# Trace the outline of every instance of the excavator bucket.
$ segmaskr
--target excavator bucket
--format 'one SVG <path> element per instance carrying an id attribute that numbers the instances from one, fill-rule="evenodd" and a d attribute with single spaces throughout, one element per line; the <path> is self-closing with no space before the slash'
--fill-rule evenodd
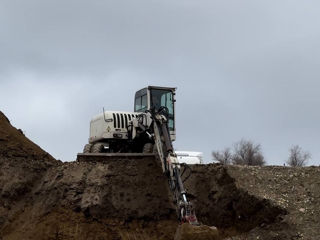
<path id="1" fill-rule="evenodd" d="M 197 219 L 195 212 L 191 203 L 189 202 L 185 207 L 185 211 L 186 211 L 183 221 L 184 222 L 197 226 L 200 225 Z"/>
<path id="2" fill-rule="evenodd" d="M 130 160 L 141 159 L 146 158 L 155 157 L 155 154 L 151 153 L 80 153 L 78 154 L 77 155 L 77 161 L 80 162 L 106 162 L 111 160 L 124 159 Z"/>

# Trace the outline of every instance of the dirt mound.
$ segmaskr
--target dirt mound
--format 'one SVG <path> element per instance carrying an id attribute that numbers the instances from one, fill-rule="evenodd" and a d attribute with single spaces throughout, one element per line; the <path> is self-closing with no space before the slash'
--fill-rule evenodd
<path id="1" fill-rule="evenodd" d="M 216 226 L 224 236 L 240 234 L 244 232 L 248 232 L 252 229 L 263 224 L 267 225 L 276 221 L 278 216 L 286 214 L 286 210 L 273 204 L 269 201 L 265 199 L 261 199 L 249 194 L 236 186 L 235 179 L 230 176 L 224 166 L 215 164 L 209 165 L 195 165 L 191 167 L 192 171 L 192 176 L 184 183 L 190 195 L 189 198 L 193 200 L 194 205 L 197 210 L 197 216 L 204 224 Z"/>
<path id="2" fill-rule="evenodd" d="M 21 157 L 27 159 L 46 161 L 47 160 L 54 160 L 51 155 L 50 155 L 24 136 L 22 129 L 17 129 L 13 127 L 7 117 L 0 111 L 0 156 L 4 157 L 13 158 L 17 158 Z"/>
<path id="3" fill-rule="evenodd" d="M 54 160 L 49 154 L 44 151 L 38 146 L 29 140 L 23 135 L 22 131 L 12 127 L 9 121 L 4 114 L 0 111 L 0 228 L 6 224 L 16 213 L 20 208 L 20 202 L 25 201 L 28 195 L 46 172 L 49 168 L 58 164 L 58 161 Z"/>
<path id="4" fill-rule="evenodd" d="M 63 163 L 54 159 L 39 147 L 26 138 L 21 131 L 13 127 L 5 116 L 1 113 L 0 118 L 1 133 L 0 170 L 0 236 L 4 239 L 135 239 L 170 239 L 174 235 L 177 224 L 174 205 L 172 205 L 166 179 L 154 157 L 141 159 L 134 161 L 119 159 L 105 163 Z"/>
<path id="5" fill-rule="evenodd" d="M 310 167 L 296 168 L 276 166 L 257 167 L 239 166 L 228 166 L 227 170 L 229 175 L 236 180 L 235 183 L 238 189 L 245 191 L 249 194 L 261 199 L 268 199 L 272 204 L 280 207 L 286 210 L 288 214 L 279 216 L 279 221 L 268 225 L 263 225 L 252 230 L 247 234 L 242 234 L 242 236 L 234 239 L 242 239 L 241 237 L 248 239 L 297 239 L 319 239 L 320 231 L 319 225 L 320 215 L 320 167 Z"/>
<path id="6" fill-rule="evenodd" d="M 26 138 L 22 132 L 12 127 L 6 117 L 1 112 L 0 117 L 0 239 L 90 239 L 154 239 L 173 240 L 178 226 L 175 210 L 166 179 L 157 160 L 153 157 L 131 160 L 119 158 L 102 163 L 76 162 L 63 163 L 54 159 L 39 147 Z M 204 224 L 218 227 L 219 234 L 213 238 L 237 239 L 317 239 L 320 232 L 317 224 L 320 218 L 319 207 L 320 172 L 319 168 L 307 168 L 301 169 L 269 167 L 255 168 L 232 166 L 213 165 L 195 165 L 190 168 L 192 174 L 184 183 L 195 206 L 198 219 Z M 188 237 L 197 231 L 205 235 L 208 228 L 189 228 Z"/>
<path id="7" fill-rule="evenodd" d="M 56 234 L 61 235 L 61 239 L 90 239 L 90 235 L 94 239 L 123 239 L 123 235 L 146 237 L 145 239 L 170 239 L 174 232 L 177 225 L 174 206 L 170 202 L 168 197 L 169 193 L 166 184 L 166 180 L 156 163 L 154 158 L 131 161 L 120 159 L 104 163 L 80 163 L 74 162 L 51 168 L 47 172 L 43 177 L 41 183 L 34 187 L 29 203 L 24 206 L 23 212 L 15 217 L 12 222 L 3 228 L 3 232 L 8 239 L 35 239 L 34 236 L 46 236 L 42 239 L 55 239 Z"/>

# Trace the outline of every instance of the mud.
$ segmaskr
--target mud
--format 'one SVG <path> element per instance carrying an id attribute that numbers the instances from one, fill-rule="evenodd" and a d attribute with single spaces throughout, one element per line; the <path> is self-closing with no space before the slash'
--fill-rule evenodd
<path id="1" fill-rule="evenodd" d="M 59 162 L 25 137 L 22 131 L 11 126 L 7 118 L 0 112 L 0 238 L 5 239 L 162 239 L 174 239 L 178 225 L 176 214 L 167 182 L 156 159 L 152 157 L 132 160 L 121 158 L 99 163 L 81 162 Z M 273 167 L 255 168 L 232 166 L 227 167 L 212 164 L 191 166 L 192 175 L 184 182 L 190 198 L 194 203 L 199 221 L 208 226 L 215 226 L 219 229 L 213 239 L 316 239 L 320 232 L 316 227 L 320 218 L 319 209 L 320 169 L 316 168 L 297 169 Z M 184 239 L 206 239 L 205 235 L 209 227 L 195 228 L 188 227 Z M 198 231 L 198 238 L 193 236 Z"/>

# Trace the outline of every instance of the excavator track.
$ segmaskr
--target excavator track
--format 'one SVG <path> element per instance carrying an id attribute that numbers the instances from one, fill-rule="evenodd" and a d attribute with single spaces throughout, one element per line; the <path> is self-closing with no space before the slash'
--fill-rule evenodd
<path id="1" fill-rule="evenodd" d="M 134 160 L 148 158 L 152 157 L 156 157 L 157 156 L 153 153 L 80 153 L 78 154 L 77 155 L 77 161 L 80 162 L 106 162 L 112 160 L 121 159 Z"/>

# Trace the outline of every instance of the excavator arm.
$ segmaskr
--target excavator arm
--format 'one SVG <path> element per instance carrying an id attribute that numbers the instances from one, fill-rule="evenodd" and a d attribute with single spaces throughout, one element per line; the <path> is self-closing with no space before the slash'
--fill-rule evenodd
<path id="1" fill-rule="evenodd" d="M 176 206 L 177 212 L 179 219 L 182 223 L 186 222 L 195 225 L 199 225 L 192 203 L 187 199 L 187 193 L 183 185 L 180 173 L 180 165 L 177 158 L 173 148 L 168 127 L 167 119 L 165 115 L 161 110 L 155 113 L 150 113 L 153 120 L 154 135 L 154 139 L 159 159 L 160 157 L 163 172 L 168 178 L 170 188 L 173 193 Z"/>

